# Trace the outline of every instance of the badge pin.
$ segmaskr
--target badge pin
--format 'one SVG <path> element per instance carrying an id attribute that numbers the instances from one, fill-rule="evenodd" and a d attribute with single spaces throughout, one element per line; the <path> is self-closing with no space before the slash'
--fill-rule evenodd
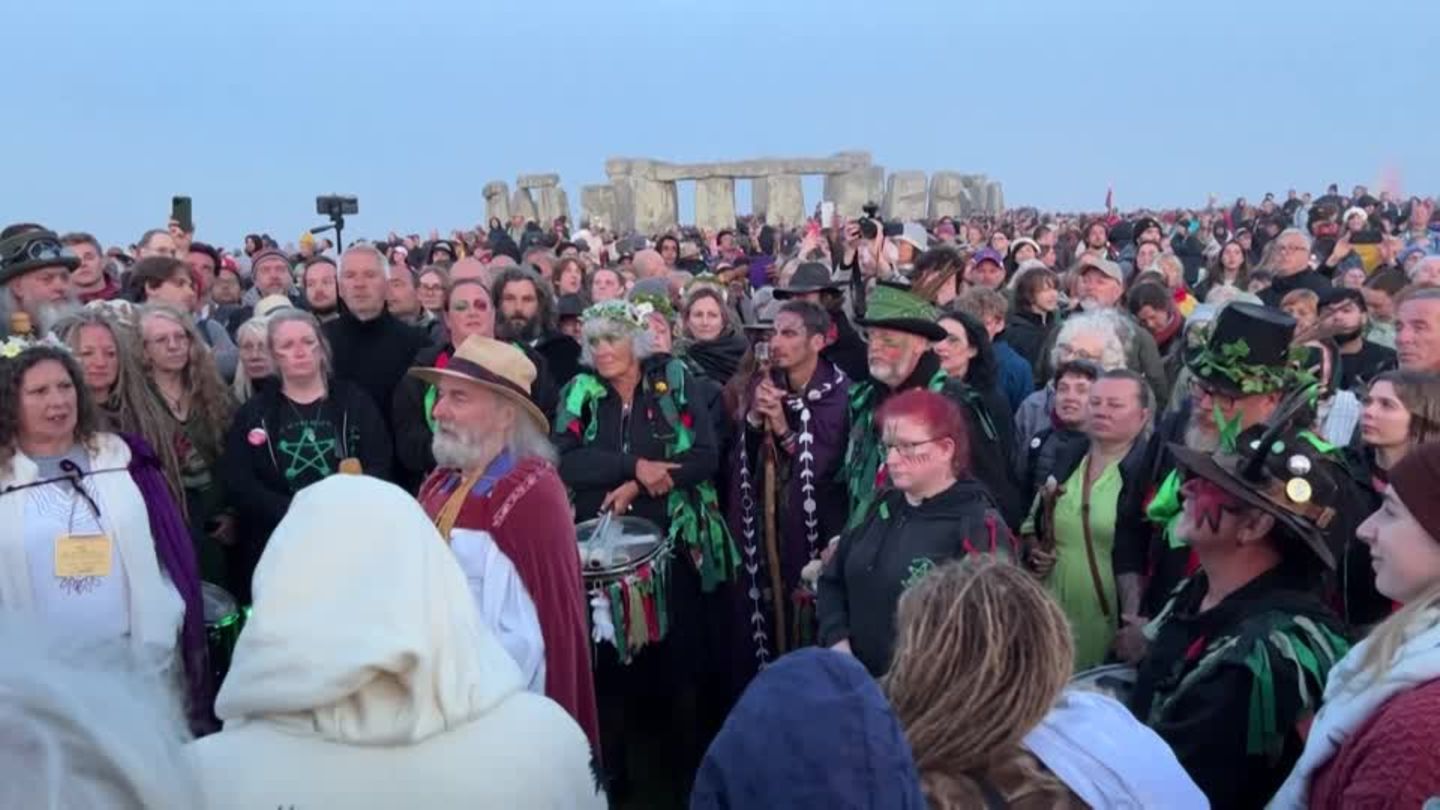
<path id="1" fill-rule="evenodd" d="M 1293 502 L 1301 504 L 1308 503 L 1312 496 L 1312 488 L 1308 481 L 1302 478 L 1297 477 L 1289 480 L 1286 485 L 1285 489 L 1287 497 Z"/>
<path id="2" fill-rule="evenodd" d="M 1287 468 L 1290 473 L 1295 476 L 1303 476 L 1308 474 L 1312 469 L 1312 465 L 1309 458 L 1299 454 L 1290 456 L 1287 462 Z"/>

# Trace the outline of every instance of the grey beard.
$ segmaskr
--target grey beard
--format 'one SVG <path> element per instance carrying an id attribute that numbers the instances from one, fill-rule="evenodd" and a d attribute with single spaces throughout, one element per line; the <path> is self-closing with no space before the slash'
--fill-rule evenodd
<path id="1" fill-rule="evenodd" d="M 493 455 L 492 449 L 483 437 L 459 431 L 437 424 L 432 439 L 432 451 L 438 466 L 457 469 L 462 471 L 475 469 L 488 462 Z"/>
<path id="2" fill-rule="evenodd" d="M 1220 440 L 1219 435 L 1197 424 L 1192 420 L 1187 426 L 1184 438 L 1186 447 L 1197 452 L 1211 454 L 1219 450 Z"/>
<path id="3" fill-rule="evenodd" d="M 68 317 L 81 311 L 82 307 L 76 300 L 67 300 L 57 303 L 43 303 L 33 306 L 35 321 L 35 333 L 41 335 L 52 332 L 59 323 Z"/>

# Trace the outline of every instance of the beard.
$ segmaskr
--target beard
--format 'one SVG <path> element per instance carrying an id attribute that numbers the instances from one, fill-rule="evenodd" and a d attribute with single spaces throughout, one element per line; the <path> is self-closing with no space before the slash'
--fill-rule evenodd
<path id="1" fill-rule="evenodd" d="M 1364 332 L 1366 326 L 1362 325 L 1351 331 L 1342 333 L 1337 333 L 1334 338 L 1338 344 L 1343 344 L 1348 343 L 1361 337 Z"/>
<path id="2" fill-rule="evenodd" d="M 505 317 L 497 322 L 497 337 L 503 340 L 520 341 L 530 342 L 541 337 L 541 324 L 538 316 L 528 318 L 522 317 Z"/>
<path id="3" fill-rule="evenodd" d="M 48 302 L 36 304 L 32 308 L 35 321 L 34 327 L 37 334 L 43 335 L 44 333 L 53 332 L 57 324 L 68 317 L 81 311 L 82 307 L 77 300 L 66 299 L 58 302 Z"/>
<path id="4" fill-rule="evenodd" d="M 1214 454 L 1220 448 L 1220 437 L 1218 433 L 1198 423 L 1193 416 L 1186 428 L 1184 439 L 1185 446 L 1192 450 L 1207 454 Z"/>
<path id="5" fill-rule="evenodd" d="M 438 466 L 463 470 L 473 470 L 488 462 L 493 454 L 489 442 L 480 435 L 461 430 L 452 425 L 437 422 L 432 440 L 432 451 Z"/>

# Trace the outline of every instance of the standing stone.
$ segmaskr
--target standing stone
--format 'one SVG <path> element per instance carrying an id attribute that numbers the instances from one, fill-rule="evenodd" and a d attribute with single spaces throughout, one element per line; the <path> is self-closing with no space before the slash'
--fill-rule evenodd
<path id="1" fill-rule="evenodd" d="M 512 195 L 510 203 L 510 210 L 513 216 L 522 216 L 526 222 L 534 221 L 538 222 L 538 211 L 528 188 L 517 188 Z"/>
<path id="2" fill-rule="evenodd" d="M 985 209 L 985 186 L 988 181 L 984 174 L 962 174 L 961 178 L 965 193 L 965 201 L 962 212 L 966 216 L 983 213 Z"/>
<path id="3" fill-rule="evenodd" d="M 789 226 L 797 224 L 806 218 L 806 212 L 802 180 L 800 176 L 791 174 L 767 175 L 752 182 L 752 208 L 756 214 L 764 214 L 768 225 Z"/>
<path id="4" fill-rule="evenodd" d="M 616 229 L 621 234 L 636 233 L 652 237 L 678 225 L 678 200 L 675 182 L 657 181 L 633 175 L 612 177 L 616 199 Z"/>
<path id="5" fill-rule="evenodd" d="M 963 213 L 966 194 L 961 174 L 953 172 L 937 172 L 931 176 L 929 197 L 928 218 L 933 221 L 943 217 L 960 217 Z"/>
<path id="6" fill-rule="evenodd" d="M 991 181 L 986 184 L 985 191 L 985 210 L 987 214 L 997 215 L 1001 214 L 1005 209 L 1003 190 L 1001 183 L 997 181 Z"/>
<path id="7" fill-rule="evenodd" d="M 538 197 L 537 206 L 542 225 L 547 226 L 560 216 L 569 216 L 568 200 L 562 187 L 556 186 L 545 186 L 537 189 Z"/>
<path id="8" fill-rule="evenodd" d="M 614 186 L 609 184 L 583 186 L 581 190 L 581 215 L 582 223 L 589 223 L 590 228 L 603 228 L 614 229 L 617 223 L 616 214 L 616 192 Z"/>
<path id="9" fill-rule="evenodd" d="M 824 198 L 835 203 L 838 212 L 841 216 L 852 219 L 862 215 L 864 205 L 871 202 L 880 204 L 884 173 L 883 167 L 869 166 L 847 172 L 827 175 L 824 182 Z"/>
<path id="10" fill-rule="evenodd" d="M 895 222 L 919 221 L 925 218 L 927 211 L 927 193 L 925 173 L 920 171 L 899 171 L 891 174 L 888 179 L 882 213 L 885 220 Z"/>
<path id="11" fill-rule="evenodd" d="M 498 218 L 503 226 L 508 226 L 510 217 L 510 206 L 508 185 L 502 181 L 493 181 L 486 184 L 483 188 L 483 195 L 486 205 L 486 216 L 487 228 L 491 219 Z"/>
<path id="12" fill-rule="evenodd" d="M 735 228 L 736 218 L 734 195 L 734 179 L 730 177 L 702 178 L 696 181 L 695 211 L 696 226 L 703 230 L 717 231 Z"/>

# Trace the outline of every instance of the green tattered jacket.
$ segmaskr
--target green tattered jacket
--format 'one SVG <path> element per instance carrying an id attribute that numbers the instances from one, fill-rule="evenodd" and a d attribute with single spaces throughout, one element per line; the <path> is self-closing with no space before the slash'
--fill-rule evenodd
<path id="1" fill-rule="evenodd" d="M 1316 577 L 1286 564 L 1266 572 L 1207 611 L 1198 610 L 1208 586 L 1203 571 L 1185 581 L 1146 630 L 1152 639 L 1131 698 L 1131 710 L 1163 737 L 1215 808 L 1262 808 L 1289 773 L 1304 746 L 1300 730 L 1317 711 L 1330 669 L 1350 649 L 1344 626 L 1317 596 Z"/>

